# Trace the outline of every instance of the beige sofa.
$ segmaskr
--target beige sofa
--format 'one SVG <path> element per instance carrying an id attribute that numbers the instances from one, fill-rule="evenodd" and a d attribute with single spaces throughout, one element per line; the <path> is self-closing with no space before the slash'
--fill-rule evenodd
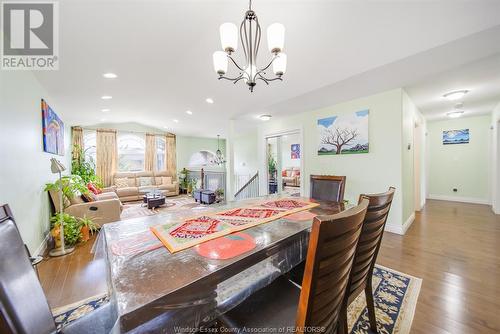
<path id="1" fill-rule="evenodd" d="M 115 184 L 111 188 L 115 191 L 121 201 L 133 201 L 142 200 L 144 194 L 152 190 L 159 190 L 166 196 L 174 196 L 179 195 L 179 186 L 173 175 L 165 171 L 163 172 L 116 172 L 113 179 Z"/>
<path id="2" fill-rule="evenodd" d="M 282 171 L 282 176 L 283 184 L 287 186 L 292 186 L 299 187 L 300 185 L 300 168 L 296 167 L 291 168 L 290 166 L 289 168 L 285 168 L 283 172 Z"/>
<path id="3" fill-rule="evenodd" d="M 101 226 L 106 223 L 119 221 L 123 206 L 117 195 L 113 192 L 105 192 L 95 196 L 96 201 L 90 202 L 84 202 L 79 195 L 70 200 L 64 197 L 64 212 L 78 218 L 82 218 L 85 217 L 90 219 L 95 223 Z M 50 190 L 49 193 L 55 208 L 56 212 L 60 212 L 60 202 L 59 191 Z"/>

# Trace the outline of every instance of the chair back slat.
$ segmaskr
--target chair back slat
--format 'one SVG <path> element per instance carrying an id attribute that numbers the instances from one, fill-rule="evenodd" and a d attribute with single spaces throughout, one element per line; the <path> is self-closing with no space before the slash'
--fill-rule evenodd
<path id="1" fill-rule="evenodd" d="M 3 320 L 8 328 L 7 333 L 52 333 L 56 331 L 54 320 L 42 288 L 26 252 L 25 247 L 8 206 L 0 206 L 0 253 L 2 257 L 0 264 L 0 310 Z"/>
<path id="2" fill-rule="evenodd" d="M 310 326 L 321 327 L 327 332 L 335 332 L 338 327 L 339 314 L 345 295 L 352 265 L 363 222 L 369 202 L 366 198 L 357 206 L 338 214 L 329 216 L 320 216 L 315 218 L 312 227 L 305 266 L 303 282 L 297 314 L 296 324 L 299 332 Z"/>
<path id="3" fill-rule="evenodd" d="M 311 175 L 310 182 L 310 197 L 317 200 L 329 201 L 342 202 L 344 199 L 344 193 L 346 178 L 345 176 L 321 175 Z"/>
<path id="4" fill-rule="evenodd" d="M 390 209 L 395 191 L 395 188 L 391 187 L 387 192 L 380 194 L 360 195 L 359 203 L 365 200 L 369 200 L 369 206 L 364 220 L 362 229 L 355 256 L 348 289 L 348 293 L 346 296 L 348 305 L 366 286 L 367 280 L 371 279 L 375 263 L 382 238 L 384 229 Z"/>

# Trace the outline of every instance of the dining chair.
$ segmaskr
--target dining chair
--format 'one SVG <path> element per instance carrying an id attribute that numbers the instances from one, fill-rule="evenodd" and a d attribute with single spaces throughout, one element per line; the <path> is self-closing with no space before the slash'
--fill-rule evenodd
<path id="1" fill-rule="evenodd" d="M 344 192 L 346 180 L 346 176 L 322 175 L 310 175 L 310 197 L 317 200 L 332 201 L 338 202 L 342 202 L 344 198 Z"/>
<path id="2" fill-rule="evenodd" d="M 243 332 L 245 328 L 259 331 L 271 328 L 295 329 L 300 333 L 309 332 L 314 327 L 325 333 L 337 333 L 340 318 L 345 316 L 340 314 L 357 244 L 368 205 L 368 200 L 364 199 L 358 206 L 334 215 L 315 217 L 313 223 L 309 241 L 302 288 L 282 276 L 266 287 L 256 292 L 241 304 L 218 318 L 222 327 L 229 328 L 233 330 Z"/>
<path id="3" fill-rule="evenodd" d="M 359 198 L 359 203 L 368 199 L 369 203 L 368 209 L 363 223 L 361 233 L 356 251 L 343 306 L 344 309 L 342 313 L 343 317 L 340 321 L 343 334 L 348 334 L 347 321 L 347 307 L 364 289 L 366 298 L 370 327 L 373 332 L 377 334 L 377 329 L 372 284 L 372 275 L 382 239 L 384 229 L 388 216 L 395 191 L 395 187 L 390 187 L 388 191 L 384 193 L 366 195 L 362 194 Z"/>
<path id="4" fill-rule="evenodd" d="M 2 206 L 0 212 L 0 253 L 2 257 L 0 264 L 0 325 L 1 333 L 26 334 L 36 333 L 43 334 L 56 333 L 56 326 L 47 300 L 26 252 L 25 247 L 8 206 Z M 116 312 L 112 303 L 108 303 L 85 316 L 63 327 L 60 333 L 109 333 L 114 323 Z"/>

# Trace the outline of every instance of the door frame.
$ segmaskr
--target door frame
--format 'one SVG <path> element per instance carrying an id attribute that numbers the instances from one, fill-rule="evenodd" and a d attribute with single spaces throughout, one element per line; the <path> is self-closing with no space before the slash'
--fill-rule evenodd
<path id="1" fill-rule="evenodd" d="M 269 195 L 269 191 L 267 181 L 268 176 L 267 165 L 267 139 L 276 137 L 280 138 L 285 135 L 294 135 L 298 134 L 299 139 L 299 143 L 301 152 L 300 161 L 300 196 L 306 196 L 305 177 L 305 170 L 304 147 L 303 128 L 301 127 L 278 131 L 266 133 L 263 137 L 264 159 L 263 163 L 264 163 L 263 169 L 267 172 L 262 174 L 265 175 L 265 181 L 264 179 L 266 185 L 265 190 L 260 193 L 263 195 Z M 282 182 L 281 175 L 281 147 L 281 140 L 279 140 L 278 149 L 278 166 L 280 169 L 278 172 L 278 194 L 282 193 L 282 187 L 280 182 Z"/>

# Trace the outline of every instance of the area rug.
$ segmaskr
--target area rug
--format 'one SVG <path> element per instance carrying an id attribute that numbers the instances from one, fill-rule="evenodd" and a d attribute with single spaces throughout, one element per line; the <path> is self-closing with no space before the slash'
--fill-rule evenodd
<path id="1" fill-rule="evenodd" d="M 422 279 L 384 267 L 376 265 L 373 276 L 373 282 L 375 306 L 376 310 L 377 327 L 379 334 L 406 334 L 410 333 L 411 326 L 422 281 Z M 53 310 L 54 317 L 58 330 L 64 325 L 81 317 L 99 307 L 108 301 L 106 296 L 98 296 L 91 299 L 75 304 Z M 351 334 L 367 334 L 372 333 L 369 329 L 369 323 L 364 293 L 361 293 L 349 307 L 348 312 L 348 316 L 349 330 Z"/>
<path id="2" fill-rule="evenodd" d="M 123 210 L 121 214 L 121 220 L 131 219 L 134 218 L 151 216 L 163 213 L 179 210 L 190 209 L 195 208 L 202 205 L 196 202 L 193 197 L 185 195 L 173 197 L 166 197 L 166 204 L 157 208 L 149 209 L 144 204 L 142 201 L 133 202 L 125 203 L 123 206 Z"/>
<path id="3" fill-rule="evenodd" d="M 169 251 L 173 253 L 192 247 L 201 243 L 255 226 L 272 221 L 293 213 L 310 209 L 319 205 L 318 203 L 290 198 L 275 200 L 257 200 L 247 206 L 199 216 L 193 217 L 180 222 L 174 222 L 152 226 L 150 229 L 162 242 Z"/>

